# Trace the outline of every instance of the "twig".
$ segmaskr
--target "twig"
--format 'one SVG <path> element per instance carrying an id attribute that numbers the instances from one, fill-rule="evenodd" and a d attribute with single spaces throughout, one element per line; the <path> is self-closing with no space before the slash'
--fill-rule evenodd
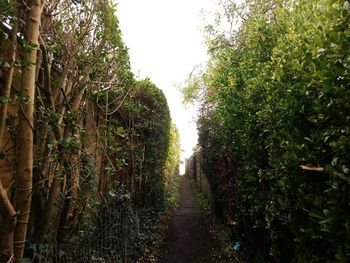
<path id="1" fill-rule="evenodd" d="M 300 165 L 300 168 L 303 170 L 310 171 L 325 172 L 325 168 L 321 167 L 317 167 L 302 165 Z"/>

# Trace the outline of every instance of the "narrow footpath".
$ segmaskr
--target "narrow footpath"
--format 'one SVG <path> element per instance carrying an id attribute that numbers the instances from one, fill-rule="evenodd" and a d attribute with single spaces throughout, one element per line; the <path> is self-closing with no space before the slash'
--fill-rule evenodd
<path id="1" fill-rule="evenodd" d="M 165 247 L 162 253 L 160 263 L 216 263 L 221 261 L 215 260 L 215 252 L 217 245 L 209 231 L 209 226 L 202 210 L 199 205 L 195 195 L 192 190 L 190 181 L 187 177 L 183 177 L 181 183 L 180 198 L 179 205 L 172 215 L 169 223 L 169 227 L 165 242 Z"/>

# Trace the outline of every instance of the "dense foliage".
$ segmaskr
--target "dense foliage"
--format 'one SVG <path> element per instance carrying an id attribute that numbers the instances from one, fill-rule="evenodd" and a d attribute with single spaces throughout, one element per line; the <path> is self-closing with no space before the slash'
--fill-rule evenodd
<path id="1" fill-rule="evenodd" d="M 216 208 L 242 239 L 242 246 L 253 261 L 284 262 L 347 262 L 350 257 L 350 178 L 349 170 L 350 155 L 350 27 L 350 2 L 342 0 L 298 1 L 266 0 L 248 0 L 239 5 L 228 1 L 224 3 L 224 18 L 234 25 L 234 21 L 238 21 L 239 28 L 236 32 L 233 25 L 228 33 L 220 31 L 221 26 L 208 26 L 208 41 L 210 60 L 204 73 L 191 80 L 185 94 L 189 100 L 192 94 L 202 94 L 202 106 L 199 121 L 199 143 L 203 153 L 204 168 L 213 189 Z"/>
<path id="2" fill-rule="evenodd" d="M 169 206 L 173 205 L 173 199 L 176 194 L 172 188 L 177 187 L 179 159 L 179 138 L 175 127 L 171 122 L 167 101 L 162 91 L 157 88 L 148 78 L 141 81 L 137 81 L 120 108 L 118 113 L 108 120 L 109 126 L 105 130 L 104 140 L 115 155 L 113 159 L 115 163 L 114 168 L 110 163 L 106 163 L 104 169 L 110 171 L 117 168 L 118 172 L 114 174 L 115 178 L 108 179 L 104 184 L 108 191 L 106 198 L 107 204 L 97 202 L 97 209 L 90 210 L 94 215 L 90 223 L 81 228 L 81 237 L 77 240 L 79 251 L 74 257 L 74 261 L 88 262 L 93 257 L 97 260 L 109 260 L 116 262 L 136 261 L 137 257 L 143 254 L 143 250 L 150 242 L 154 242 L 152 225 L 156 222 L 159 213 Z"/>
<path id="3" fill-rule="evenodd" d="M 1 154 L 0 165 L 0 262 L 19 262 L 22 258 L 39 262 L 124 262 L 136 259 L 152 236 L 152 224 L 160 211 L 173 201 L 177 182 L 179 159 L 179 147 L 178 134 L 171 120 L 165 95 L 148 79 L 136 81 L 130 69 L 129 55 L 121 37 L 115 6 L 110 0 L 64 1 L 1 1 L 0 6 L 0 88 L 0 131 Z"/>

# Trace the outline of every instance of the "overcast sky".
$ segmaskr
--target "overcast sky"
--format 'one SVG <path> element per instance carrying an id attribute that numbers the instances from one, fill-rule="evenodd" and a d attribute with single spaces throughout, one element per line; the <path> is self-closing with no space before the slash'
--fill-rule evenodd
<path id="1" fill-rule="evenodd" d="M 148 77 L 161 89 L 164 91 L 168 101 L 172 118 L 179 130 L 181 138 L 181 147 L 184 151 L 182 157 L 189 157 L 193 148 L 197 142 L 197 133 L 195 124 L 193 120 L 195 113 L 194 108 L 185 108 L 182 104 L 182 99 L 178 88 L 195 66 L 206 61 L 207 57 L 206 49 L 203 43 L 203 35 L 201 31 L 203 27 L 203 19 L 211 21 L 210 14 L 215 12 L 216 6 L 215 4 L 216 0 L 116 0 L 117 4 L 117 14 L 119 19 L 124 41 L 129 49 L 132 70 L 136 76 L 141 78 Z"/>

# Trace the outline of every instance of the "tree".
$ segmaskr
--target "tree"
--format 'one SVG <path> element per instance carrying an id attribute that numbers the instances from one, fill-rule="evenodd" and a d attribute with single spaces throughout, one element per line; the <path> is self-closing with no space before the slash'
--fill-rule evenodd
<path id="1" fill-rule="evenodd" d="M 17 157 L 18 166 L 16 178 L 16 195 L 15 199 L 17 215 L 17 224 L 14 237 L 14 250 L 15 262 L 20 262 L 23 255 L 26 239 L 32 198 L 33 154 L 33 137 L 34 123 L 33 119 L 35 98 L 35 78 L 37 55 L 37 51 L 39 44 L 39 38 L 41 14 L 44 5 L 42 0 L 28 1 L 27 5 L 29 9 L 25 18 L 26 22 L 26 28 L 24 40 L 30 48 L 24 52 L 23 60 L 25 64 L 22 70 L 21 83 L 19 114 L 19 125 L 17 138 L 18 146 L 18 159 Z"/>

